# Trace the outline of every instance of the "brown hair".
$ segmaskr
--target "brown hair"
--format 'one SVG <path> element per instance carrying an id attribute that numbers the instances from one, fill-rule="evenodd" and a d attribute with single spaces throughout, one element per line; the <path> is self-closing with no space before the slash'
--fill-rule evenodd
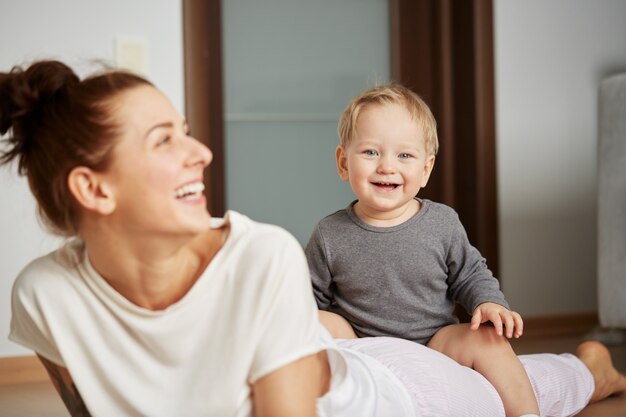
<path id="1" fill-rule="evenodd" d="M 425 138 L 426 150 L 429 155 L 436 155 L 439 147 L 437 133 L 436 121 L 428 106 L 417 94 L 400 84 L 392 83 L 386 85 L 375 87 L 365 91 L 356 96 L 346 107 L 340 119 L 338 127 L 338 132 L 341 146 L 346 147 L 350 142 L 356 133 L 356 127 L 358 118 L 360 114 L 366 107 L 371 105 L 394 104 L 399 104 L 405 107 L 409 112 L 413 120 L 415 120 L 421 125 Z"/>
<path id="2" fill-rule="evenodd" d="M 111 150 L 114 146 L 118 128 L 113 117 L 113 98 L 125 91 L 141 85 L 152 85 L 147 80 L 131 73 L 117 70 L 110 70 L 87 78 L 81 81 L 71 68 L 59 61 L 40 61 L 32 64 L 25 70 L 17 66 L 7 73 L 0 73 L 0 134 L 10 133 L 5 142 L 6 147 L 0 151 L 0 165 L 9 163 L 16 158 L 18 162 L 18 174 L 27 176 L 30 188 L 37 202 L 40 216 L 44 222 L 54 233 L 70 236 L 78 233 L 79 214 L 77 203 L 70 192 L 67 182 L 68 175 L 73 168 L 83 165 L 98 171 L 107 167 Z"/>

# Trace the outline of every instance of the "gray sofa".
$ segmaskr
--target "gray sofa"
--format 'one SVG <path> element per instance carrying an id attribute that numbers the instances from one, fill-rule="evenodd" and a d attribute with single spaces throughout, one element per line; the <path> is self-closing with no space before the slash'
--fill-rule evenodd
<path id="1" fill-rule="evenodd" d="M 622 329 L 626 329 L 626 73 L 607 77 L 601 82 L 599 94 L 599 105 L 598 196 L 598 299 L 600 324 L 604 327 Z"/>

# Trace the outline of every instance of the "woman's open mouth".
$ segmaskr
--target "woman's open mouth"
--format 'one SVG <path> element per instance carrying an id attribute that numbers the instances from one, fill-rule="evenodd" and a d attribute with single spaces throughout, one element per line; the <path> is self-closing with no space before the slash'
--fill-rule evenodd
<path id="1" fill-rule="evenodd" d="M 178 199 L 194 199 L 200 197 L 205 188 L 203 182 L 196 182 L 194 183 L 187 184 L 175 190 L 175 197 Z"/>

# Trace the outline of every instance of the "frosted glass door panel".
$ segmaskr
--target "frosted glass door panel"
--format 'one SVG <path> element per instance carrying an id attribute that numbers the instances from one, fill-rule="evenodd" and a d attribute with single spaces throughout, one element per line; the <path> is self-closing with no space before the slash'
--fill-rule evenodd
<path id="1" fill-rule="evenodd" d="M 295 235 L 302 244 L 306 243 L 316 222 L 327 214 L 344 207 L 354 198 L 348 186 L 339 180 L 334 164 L 334 152 L 337 142 L 336 126 L 341 112 L 349 100 L 361 90 L 389 80 L 389 16 L 387 0 L 228 0 L 223 2 L 223 24 L 226 131 L 226 202 L 228 208 L 238 210 L 258 220 L 281 225 Z"/>
<path id="2" fill-rule="evenodd" d="M 228 182 L 230 189 L 229 206 L 254 218 L 282 225 L 290 231 L 302 242 L 307 241 L 317 221 L 329 213 L 345 206 L 353 199 L 349 186 L 339 180 L 335 167 L 334 152 L 337 142 L 335 138 L 336 122 L 271 122 L 267 123 L 230 123 L 227 132 L 229 139 L 228 164 L 231 168 Z"/>

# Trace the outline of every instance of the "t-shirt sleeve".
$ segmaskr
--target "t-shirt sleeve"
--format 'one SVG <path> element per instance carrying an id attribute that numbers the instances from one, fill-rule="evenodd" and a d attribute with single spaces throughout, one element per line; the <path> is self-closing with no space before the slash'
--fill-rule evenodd
<path id="1" fill-rule="evenodd" d="M 35 352 L 60 366 L 66 366 L 52 336 L 44 310 L 46 305 L 46 289 L 59 290 L 50 288 L 49 282 L 56 266 L 46 258 L 41 258 L 27 266 L 18 276 L 13 286 L 11 300 L 11 319 L 9 339 Z"/>
<path id="2" fill-rule="evenodd" d="M 319 334 L 319 319 L 312 291 L 306 259 L 299 243 L 289 234 L 281 230 L 259 238 L 253 248 L 259 283 L 256 296 L 258 305 L 255 312 L 255 316 L 252 341 L 256 344 L 255 351 L 249 376 L 250 384 L 271 372 L 299 359 L 317 352 L 321 349 Z"/>
<path id="3" fill-rule="evenodd" d="M 509 308 L 508 304 L 500 288 L 499 282 L 488 268 L 485 259 L 475 247 L 470 244 L 466 232 L 455 212 L 450 222 L 452 227 L 447 263 L 449 272 L 448 277 L 449 290 L 453 299 L 460 303 L 470 315 L 479 304 L 486 302 L 493 302 Z"/>
<path id="4" fill-rule="evenodd" d="M 314 296 L 320 310 L 329 310 L 333 300 L 332 287 L 332 276 L 329 269 L 325 248 L 323 237 L 319 225 L 317 225 L 305 249 L 305 253 L 310 271 L 310 276 L 312 284 Z"/>

